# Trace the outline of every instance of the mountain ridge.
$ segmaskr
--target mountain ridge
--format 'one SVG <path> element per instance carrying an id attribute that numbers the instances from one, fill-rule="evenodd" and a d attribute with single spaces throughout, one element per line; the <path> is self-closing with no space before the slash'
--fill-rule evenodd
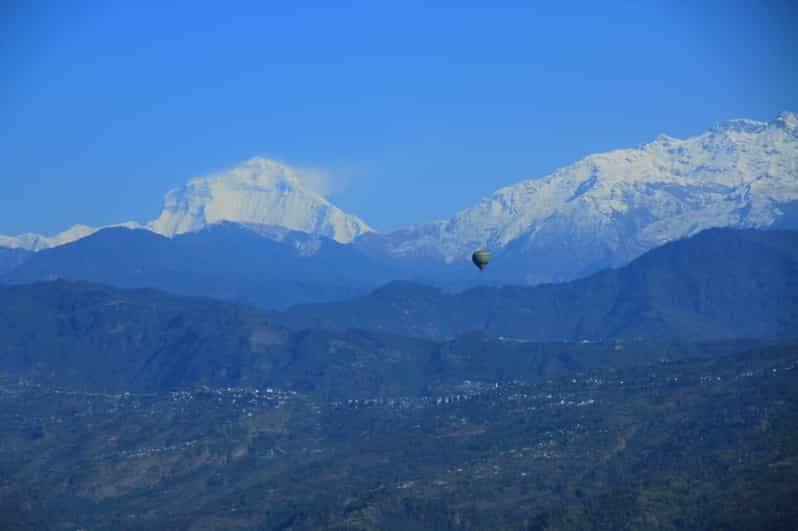
<path id="1" fill-rule="evenodd" d="M 159 288 L 176 294 L 205 296 L 255 304 L 263 308 L 285 307 L 300 301 L 310 302 L 340 299 L 366 292 L 393 276 L 390 268 L 375 264 L 355 248 L 327 238 L 270 226 L 221 222 L 169 238 L 145 229 L 110 228 L 101 230 L 84 239 L 26 256 L 16 268 L 0 277 L 4 282 L 23 283 L 60 278 L 90 281 L 131 288 Z"/>
<path id="2" fill-rule="evenodd" d="M 607 266 L 619 266 L 657 246 L 715 227 L 762 228 L 776 224 L 787 210 L 793 211 L 798 203 L 798 116 L 786 111 L 770 122 L 735 120 L 716 125 L 704 133 L 681 141 L 664 135 L 642 146 L 591 155 L 541 178 L 526 180 L 500 189 L 449 219 L 412 226 L 387 235 L 367 234 L 358 239 L 366 252 L 412 262 L 420 257 L 427 261 L 450 264 L 467 262 L 474 247 L 491 247 L 497 262 L 507 256 L 513 268 L 501 280 L 529 284 L 571 280 Z"/>
<path id="3" fill-rule="evenodd" d="M 614 338 L 655 337 L 729 338 L 765 335 L 795 335 L 798 322 L 798 232 L 721 229 L 710 229 L 688 239 L 672 242 L 648 252 L 622 268 L 604 270 L 585 278 L 564 283 L 533 286 L 476 287 L 453 295 L 439 288 L 404 282 L 394 282 L 367 295 L 346 301 L 296 306 L 274 317 L 288 325 L 298 327 L 318 327 L 336 330 L 363 328 L 419 337 L 454 337 L 467 332 L 478 331 L 492 335 L 547 341 L 601 340 Z"/>
<path id="4" fill-rule="evenodd" d="M 798 227 L 798 116 L 785 111 L 769 122 L 741 119 L 717 123 L 701 134 L 682 140 L 664 134 L 639 147 L 594 154 L 540 178 L 522 181 L 498 190 L 449 219 L 415 225 L 386 234 L 375 232 L 359 218 L 345 213 L 317 193 L 303 186 L 300 171 L 273 160 L 256 157 L 232 168 L 192 180 L 167 194 L 161 216 L 145 225 L 129 221 L 125 226 L 145 228 L 169 236 L 197 230 L 219 221 L 273 225 L 353 244 L 363 253 L 383 263 L 399 263 L 414 276 L 461 286 L 468 284 L 467 259 L 474 247 L 491 247 L 496 262 L 505 263 L 499 282 L 534 284 L 575 279 L 607 266 L 619 266 L 659 245 L 714 227 L 762 228 L 771 226 Z M 0 236 L 0 246 L 39 250 L 85 237 L 99 229 L 78 225 L 63 234 L 48 238 L 30 234 L 15 238 Z"/>
<path id="5" fill-rule="evenodd" d="M 20 285 L 0 285 L 0 371 L 72 389 L 94 392 L 166 391 L 188 386 L 256 387 L 275 386 L 334 399 L 360 399 L 371 396 L 420 396 L 432 389 L 459 384 L 466 380 L 542 379 L 590 368 L 628 366 L 695 357 L 715 357 L 776 342 L 766 337 L 747 340 L 698 341 L 688 338 L 613 340 L 602 342 L 540 342 L 470 333 L 451 339 L 407 337 L 384 331 L 359 329 L 342 331 L 294 328 L 253 307 L 204 297 L 187 297 L 150 289 L 125 289 L 92 283 L 60 280 Z"/>
<path id="6" fill-rule="evenodd" d="M 144 229 L 168 237 L 197 231 L 220 222 L 279 226 L 285 229 L 305 232 L 314 236 L 323 236 L 346 244 L 359 235 L 373 230 L 358 217 L 344 212 L 321 195 L 303 184 L 300 171 L 288 165 L 263 157 L 254 157 L 233 167 L 201 177 L 192 178 L 185 185 L 168 191 L 164 197 L 162 211 L 158 218 L 144 224 L 133 221 L 99 227 L 76 225 L 61 233 L 51 236 L 27 233 L 14 237 L 0 235 L 0 247 L 15 248 L 38 251 L 72 243 L 107 228 L 124 227 L 132 229 Z"/>

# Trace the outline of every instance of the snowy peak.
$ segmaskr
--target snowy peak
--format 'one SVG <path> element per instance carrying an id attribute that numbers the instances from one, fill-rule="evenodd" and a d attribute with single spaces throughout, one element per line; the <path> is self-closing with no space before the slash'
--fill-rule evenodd
<path id="1" fill-rule="evenodd" d="M 767 127 L 767 123 L 748 119 L 733 119 L 717 123 L 712 127 L 712 131 L 718 133 L 735 132 L 754 133 L 758 133 L 762 131 Z"/>
<path id="2" fill-rule="evenodd" d="M 191 179 L 187 184 L 166 194 L 160 216 L 143 226 L 135 222 L 116 224 L 109 227 L 145 228 L 168 237 L 198 230 L 215 223 L 226 221 L 245 224 L 268 225 L 330 238 L 342 243 L 348 243 L 358 236 L 373 230 L 358 217 L 345 213 L 302 182 L 305 177 L 301 170 L 267 158 L 255 157 L 235 167 L 208 176 Z M 105 227 L 91 227 L 84 225 L 77 225 L 55 236 L 45 236 L 29 233 L 13 237 L 0 235 L 0 246 L 37 251 L 65 244 L 90 235 Z"/>
<path id="3" fill-rule="evenodd" d="M 33 251 L 38 251 L 66 244 L 87 237 L 104 228 L 115 227 L 123 227 L 132 229 L 137 228 L 142 228 L 141 225 L 133 221 L 107 226 L 95 228 L 84 225 L 75 225 L 65 231 L 53 236 L 45 236 L 38 234 L 30 233 L 26 233 L 13 237 L 0 235 L 0 247 L 17 248 Z"/>
<path id="4" fill-rule="evenodd" d="M 714 227 L 769 227 L 783 215 L 785 206 L 798 201 L 798 134 L 796 114 L 786 112 L 769 122 L 735 119 L 716 125 L 705 133 L 683 140 L 664 135 L 639 147 L 591 155 L 542 178 L 524 181 L 501 189 L 446 221 L 415 226 L 385 237 L 386 247 L 394 256 L 436 256 L 446 262 L 467 259 L 474 248 L 483 246 L 512 253 L 535 253 L 533 261 L 523 262 L 532 270 L 537 262 L 545 260 L 572 277 L 598 266 L 622 265 L 651 248 Z M 563 280 L 547 272 L 528 277 L 530 282 Z"/>
<path id="5" fill-rule="evenodd" d="M 193 179 L 184 186 L 170 191 L 166 196 L 161 216 L 149 224 L 151 230 L 167 236 L 198 230 L 210 224 L 222 221 L 280 226 L 289 229 L 327 237 L 346 244 L 361 234 L 373 231 L 360 218 L 345 213 L 321 196 L 303 185 L 301 176 L 291 167 L 273 160 L 258 157 L 249 160 L 239 166 L 207 176 Z"/>
<path id="6" fill-rule="evenodd" d="M 772 126 L 780 127 L 791 130 L 794 135 L 798 130 L 798 114 L 786 111 L 785 111 L 780 114 L 771 123 Z"/>
<path id="7" fill-rule="evenodd" d="M 15 237 L 5 236 L 0 236 L 0 246 L 11 248 L 19 248 L 36 251 L 76 240 L 92 234 L 96 229 L 83 225 L 76 225 L 63 232 L 49 237 L 32 233 L 25 233 Z"/>
<path id="8" fill-rule="evenodd" d="M 712 132 L 719 133 L 739 132 L 748 133 L 760 133 L 769 128 L 778 128 L 795 130 L 798 126 L 798 115 L 788 111 L 783 111 L 774 119 L 768 122 L 764 122 L 747 119 L 733 119 L 718 123 L 712 128 Z"/>

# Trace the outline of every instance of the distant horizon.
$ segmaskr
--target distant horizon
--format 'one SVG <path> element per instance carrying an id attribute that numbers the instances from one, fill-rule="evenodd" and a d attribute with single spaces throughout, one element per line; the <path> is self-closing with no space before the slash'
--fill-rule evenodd
<path id="1" fill-rule="evenodd" d="M 739 118 L 767 121 L 783 111 L 798 111 L 796 6 L 778 0 L 766 3 L 728 2 L 720 6 L 657 2 L 638 7 L 619 2 L 532 7 L 512 1 L 489 9 L 478 3 L 385 6 L 356 1 L 341 8 L 313 2 L 299 6 L 244 3 L 228 9 L 210 5 L 130 6 L 88 2 L 76 7 L 47 2 L 3 6 L 1 56 L 5 63 L 0 104 L 4 127 L 0 142 L 0 234 L 56 234 L 76 224 L 103 226 L 126 220 L 145 222 L 159 215 L 163 194 L 193 178 L 226 168 L 255 156 L 265 156 L 323 175 L 329 200 L 382 232 L 451 216 L 496 189 L 547 174 L 591 154 L 632 147 L 663 134 L 682 139 L 702 133 L 714 123 Z"/>

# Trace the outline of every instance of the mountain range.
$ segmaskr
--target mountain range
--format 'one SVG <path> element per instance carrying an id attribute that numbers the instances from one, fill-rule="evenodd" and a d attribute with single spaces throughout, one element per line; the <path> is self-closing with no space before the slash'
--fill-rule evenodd
<path id="1" fill-rule="evenodd" d="M 286 312 L 264 312 L 250 306 L 203 298 L 181 297 L 154 290 L 126 290 L 82 282 L 59 281 L 0 286 L 0 369 L 62 385 L 95 391 L 164 390 L 187 385 L 246 386 L 274 385 L 341 398 L 361 393 L 396 395 L 417 394 L 432 386 L 470 379 L 522 378 L 532 380 L 591 367 L 614 366 L 709 354 L 717 349 L 705 342 L 722 340 L 738 350 L 752 341 L 790 341 L 798 330 L 798 232 L 714 229 L 649 252 L 622 269 L 600 272 L 586 279 L 535 287 L 476 288 L 454 295 L 412 283 L 392 283 L 363 298 L 321 305 L 297 306 Z M 119 229 L 132 239 L 123 246 L 138 250 L 151 238 L 164 247 L 181 241 L 190 246 L 190 234 L 171 240 L 146 232 Z M 100 240 L 108 231 L 74 244 L 95 245 L 113 255 L 118 251 Z M 218 238 L 234 241 L 228 234 Z"/>
<path id="2" fill-rule="evenodd" d="M 220 222 L 194 232 L 188 232 L 169 238 L 143 229 L 111 228 L 102 230 L 75 242 L 18 258 L 23 262 L 0 279 L 7 282 L 20 283 L 59 278 L 97 282 L 123 287 L 150 287 L 186 295 L 200 295 L 254 304 L 264 308 L 283 308 L 296 303 L 337 300 L 366 293 L 400 274 L 396 270 L 377 263 L 352 246 L 339 243 L 331 239 L 271 226 Z"/>
<path id="3" fill-rule="evenodd" d="M 351 256 L 368 257 L 372 262 L 398 273 L 395 278 L 414 279 L 440 286 L 459 289 L 478 284 L 535 284 L 580 278 L 606 267 L 622 266 L 648 250 L 713 227 L 756 228 L 798 228 L 798 116 L 787 112 L 768 122 L 739 119 L 717 124 L 703 134 L 683 140 L 663 135 L 642 146 L 589 156 L 545 177 L 524 181 L 501 189 L 447 220 L 425 223 L 386 234 L 375 232 L 364 221 L 344 212 L 302 183 L 301 173 L 287 165 L 257 157 L 231 169 L 191 180 L 186 186 L 168 192 L 160 217 L 146 224 L 127 222 L 124 227 L 144 229 L 170 238 L 201 231 L 225 221 L 257 227 L 274 242 L 276 233 L 291 231 L 305 233 L 315 241 L 331 240 L 355 248 Z M 29 234 L 18 237 L 0 237 L 0 246 L 38 251 L 74 242 L 95 233 L 99 229 L 79 225 L 52 238 Z M 467 261 L 473 248 L 490 247 L 495 260 L 484 275 L 476 275 Z M 303 281 L 294 275 L 283 279 L 288 283 Z M 350 261 L 336 265 L 339 269 L 353 266 Z"/>
<path id="4" fill-rule="evenodd" d="M 158 218 L 144 225 L 133 221 L 97 228 L 78 224 L 61 233 L 50 237 L 32 233 L 27 233 L 14 237 L 0 235 L 0 247 L 38 251 L 70 243 L 89 236 L 103 229 L 115 227 L 125 227 L 131 229 L 144 229 L 169 237 L 203 229 L 212 224 L 225 221 L 275 226 L 319 236 L 324 236 L 346 244 L 359 235 L 373 230 L 357 217 L 345 213 L 324 198 L 301 183 L 300 177 L 294 168 L 262 157 L 255 157 L 231 169 L 192 179 L 185 186 L 169 191 L 164 198 L 162 212 Z"/>
<path id="5" fill-rule="evenodd" d="M 702 135 L 682 140 L 662 135 L 643 146 L 589 156 L 542 178 L 524 181 L 499 190 L 448 220 L 414 226 L 388 235 L 368 234 L 359 239 L 370 249 L 409 261 L 419 258 L 447 263 L 465 262 L 475 247 L 491 248 L 497 262 L 502 262 L 501 281 L 532 284 L 574 279 L 607 267 L 621 266 L 650 249 L 713 227 L 760 228 L 794 223 L 798 194 L 798 116 L 784 112 L 769 123 L 740 119 L 718 124 Z"/>
<path id="6" fill-rule="evenodd" d="M 711 229 L 690 238 L 669 243 L 646 253 L 623 268 L 604 270 L 586 278 L 564 283 L 535 286 L 479 287 L 455 294 L 433 287 L 410 282 L 393 282 L 366 296 L 344 301 L 298 306 L 274 317 L 291 326 L 342 330 L 360 328 L 421 337 L 453 337 L 475 331 L 495 336 L 538 341 L 570 341 L 666 337 L 699 338 L 793 337 L 798 335 L 798 231 Z"/>

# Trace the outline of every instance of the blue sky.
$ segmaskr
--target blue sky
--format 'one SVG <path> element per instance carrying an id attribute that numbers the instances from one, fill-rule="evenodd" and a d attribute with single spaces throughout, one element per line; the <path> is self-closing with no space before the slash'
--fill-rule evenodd
<path id="1" fill-rule="evenodd" d="M 169 2 L 169 7 L 141 2 L 11 2 L 0 7 L 0 124 L 0 235 L 32 231 L 52 234 L 78 222 L 95 225 L 157 217 L 164 192 L 190 179 L 259 155 L 330 171 L 341 183 L 331 200 L 382 231 L 449 216 L 503 185 L 540 176 L 591 153 L 638 145 L 664 132 L 678 138 L 699 133 L 718 120 L 739 117 L 768 120 L 783 110 L 798 111 L 798 11 L 787 2 L 643 2 L 644 6 L 607 2 L 433 2 L 323 2 Z"/>

